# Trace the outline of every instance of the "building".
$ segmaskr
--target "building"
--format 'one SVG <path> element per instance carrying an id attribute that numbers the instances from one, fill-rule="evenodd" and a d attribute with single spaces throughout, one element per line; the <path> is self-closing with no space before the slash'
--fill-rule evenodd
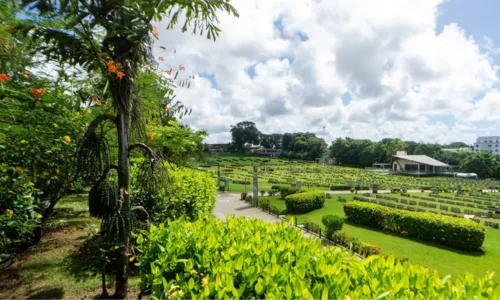
<path id="1" fill-rule="evenodd" d="M 423 173 L 443 173 L 450 172 L 451 168 L 452 167 L 447 164 L 439 161 L 425 155 L 409 155 L 404 151 L 398 151 L 397 154 L 391 157 L 391 161 L 392 171 L 395 172 Z"/>
<path id="2" fill-rule="evenodd" d="M 474 152 L 479 152 L 485 150 L 491 151 L 493 155 L 500 155 L 500 136 L 485 136 L 483 137 L 478 137 L 476 142 L 474 145 Z"/>
<path id="3" fill-rule="evenodd" d="M 454 152 L 458 153 L 463 152 L 471 152 L 474 150 L 470 147 L 464 147 L 460 148 L 446 148 L 440 149 L 443 151 Z"/>
<path id="4" fill-rule="evenodd" d="M 336 164 L 336 159 L 334 158 L 327 157 L 323 157 L 321 158 L 317 158 L 314 160 L 318 163 L 327 164 Z"/>
<path id="5" fill-rule="evenodd" d="M 265 148 L 261 148 L 257 149 L 253 149 L 252 148 L 251 153 L 261 155 L 273 157 L 277 157 L 281 153 L 281 149 Z"/>
<path id="6" fill-rule="evenodd" d="M 221 143 L 218 143 L 214 144 L 207 144 L 206 147 L 210 153 L 214 153 L 225 152 L 229 144 Z"/>

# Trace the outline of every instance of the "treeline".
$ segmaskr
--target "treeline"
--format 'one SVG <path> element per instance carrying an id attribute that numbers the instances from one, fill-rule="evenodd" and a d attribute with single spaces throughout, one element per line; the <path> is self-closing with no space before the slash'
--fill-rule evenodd
<path id="1" fill-rule="evenodd" d="M 359 166 L 371 166 L 374 162 L 385 163 L 390 161 L 392 155 L 396 154 L 397 151 L 406 151 L 408 155 L 426 155 L 451 165 L 458 165 L 471 153 L 463 152 L 458 152 L 443 151 L 442 148 L 454 148 L 469 147 L 464 143 L 458 142 L 447 145 L 443 145 L 430 143 L 419 143 L 412 141 L 403 141 L 399 139 L 395 139 L 387 138 L 377 142 L 364 139 L 338 138 L 334 140 L 329 148 L 329 156 L 337 158 L 337 163 L 346 165 Z"/>
<path id="2" fill-rule="evenodd" d="M 292 159 L 312 160 L 326 155 L 327 145 L 323 138 L 319 138 L 313 133 L 307 132 L 289 133 L 281 134 L 277 133 L 267 134 L 260 132 L 257 128 L 254 122 L 246 121 L 242 121 L 231 127 L 232 142 L 227 149 L 228 151 L 243 152 L 249 152 L 251 144 L 256 145 L 260 145 L 265 148 L 281 149 L 281 157 Z"/>

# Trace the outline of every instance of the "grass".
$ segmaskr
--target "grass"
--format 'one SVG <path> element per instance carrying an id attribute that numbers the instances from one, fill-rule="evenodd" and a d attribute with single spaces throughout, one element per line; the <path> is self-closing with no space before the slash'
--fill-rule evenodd
<path id="1" fill-rule="evenodd" d="M 451 276 L 463 275 L 467 272 L 471 273 L 477 276 L 484 276 L 489 271 L 495 272 L 497 277 L 500 276 L 500 266 L 497 261 L 500 261 L 500 230 L 487 227 L 486 232 L 486 238 L 483 246 L 484 254 L 466 252 L 431 243 L 405 238 L 389 233 L 368 228 L 345 223 L 343 227 L 342 231 L 363 241 L 374 245 L 381 248 L 382 253 L 391 254 L 399 258 L 408 258 L 410 262 L 426 266 L 438 270 L 441 275 L 453 275 Z M 331 214 L 344 216 L 343 208 L 343 204 L 337 200 L 336 195 L 331 198 L 326 200 L 324 207 L 306 214 L 295 216 L 299 224 L 307 220 L 317 223 L 322 227 L 321 219 L 323 215 Z M 284 202 L 277 197 L 263 197 L 270 200 L 272 204 L 280 208 L 286 208 Z M 344 198 L 352 199 L 353 195 L 343 195 Z"/>
<path id="2" fill-rule="evenodd" d="M 76 253 L 91 229 L 95 230 L 100 224 L 99 220 L 90 217 L 88 213 L 87 194 L 66 196 L 57 206 L 54 215 L 49 222 L 47 230 L 39 244 L 18 255 L 12 260 L 0 266 L 0 298 L 21 298 L 52 299 L 93 297 L 100 294 L 101 280 L 100 276 L 92 276 L 87 273 L 75 273 L 79 268 L 71 264 L 79 262 L 71 259 L 72 254 Z M 137 294 L 139 277 L 132 277 L 129 281 L 129 288 L 132 294 Z M 114 276 L 108 275 L 107 283 L 114 283 Z M 112 294 L 114 290 L 110 284 L 108 292 Z"/>

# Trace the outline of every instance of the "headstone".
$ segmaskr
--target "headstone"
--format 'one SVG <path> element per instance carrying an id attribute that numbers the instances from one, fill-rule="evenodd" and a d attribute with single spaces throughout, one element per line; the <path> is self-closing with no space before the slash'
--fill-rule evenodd
<path id="1" fill-rule="evenodd" d="M 415 205 L 418 203 L 416 201 L 410 200 L 409 204 L 411 205 Z"/>
<path id="2" fill-rule="evenodd" d="M 372 192 L 374 193 L 378 193 L 378 185 L 377 184 L 373 184 L 372 187 Z"/>
<path id="3" fill-rule="evenodd" d="M 220 185 L 221 177 L 220 169 L 220 165 L 218 163 L 217 168 L 217 187 L 221 186 Z"/>
<path id="4" fill-rule="evenodd" d="M 360 187 L 361 187 L 363 182 L 362 179 L 358 179 L 357 186 Z"/>
<path id="5" fill-rule="evenodd" d="M 436 187 L 436 183 L 434 181 L 432 184 L 432 188 L 435 188 Z"/>
<path id="6" fill-rule="evenodd" d="M 296 187 L 300 189 L 302 186 L 302 181 L 297 181 L 296 186 Z"/>
<path id="7" fill-rule="evenodd" d="M 457 185 L 457 192 L 461 192 L 462 190 L 462 186 L 461 185 Z"/>
<path id="8" fill-rule="evenodd" d="M 258 198 L 259 194 L 258 187 L 258 176 L 257 165 L 254 165 L 253 168 L 253 197 L 255 206 L 258 206 Z"/>
<path id="9" fill-rule="evenodd" d="M 406 207 L 404 205 L 400 204 L 398 204 L 397 207 L 399 209 L 403 209 Z"/>
<path id="10" fill-rule="evenodd" d="M 229 191 L 229 179 L 227 178 L 224 179 L 225 190 L 228 191 Z"/>

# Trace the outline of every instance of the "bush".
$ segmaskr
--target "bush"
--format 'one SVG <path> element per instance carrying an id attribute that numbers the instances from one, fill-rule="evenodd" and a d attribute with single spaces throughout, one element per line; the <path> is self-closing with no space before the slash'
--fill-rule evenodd
<path id="1" fill-rule="evenodd" d="M 321 229 L 320 225 L 314 222 L 310 221 L 305 221 L 303 224 L 306 231 L 312 232 L 317 234 L 319 235 L 321 231 Z"/>
<path id="2" fill-rule="evenodd" d="M 246 198 L 248 194 L 246 193 L 241 193 L 240 201 L 241 200 L 246 200 Z"/>
<path id="3" fill-rule="evenodd" d="M 451 247 L 464 250 L 473 251 L 479 250 L 485 238 L 485 230 L 484 226 L 470 220 L 455 218 L 429 213 L 412 212 L 400 210 L 396 210 L 375 204 L 360 202 L 349 202 L 344 205 L 344 211 L 348 221 L 353 223 L 360 224 L 379 229 L 384 229 L 399 233 L 406 232 L 408 236 L 422 240 L 430 241 Z"/>
<path id="4" fill-rule="evenodd" d="M 169 187 L 156 195 L 147 195 L 135 193 L 132 201 L 138 205 L 143 205 L 150 215 L 151 220 L 162 222 L 168 219 L 176 219 L 182 216 L 188 216 L 192 221 L 203 215 L 210 214 L 213 210 L 215 206 L 216 196 L 216 189 L 215 180 L 207 173 L 187 168 L 176 167 L 171 164 L 168 172 L 169 180 Z M 134 176 L 137 173 L 133 172 Z"/>
<path id="5" fill-rule="evenodd" d="M 283 200 L 289 195 L 295 194 L 300 192 L 300 189 L 296 187 L 286 186 L 280 186 L 279 189 L 280 195 L 282 200 Z"/>
<path id="6" fill-rule="evenodd" d="M 260 190 L 261 196 L 265 196 L 266 191 L 265 190 L 261 190 L 261 192 Z"/>
<path id="7" fill-rule="evenodd" d="M 317 191 L 314 190 L 310 191 L 289 195 L 285 198 L 285 202 L 288 212 L 298 214 L 306 213 L 316 209 L 322 208 L 324 204 L 326 197 L 325 193 L 322 191 Z"/>
<path id="8" fill-rule="evenodd" d="M 332 239 L 335 232 L 341 230 L 343 226 L 344 221 L 344 217 L 339 216 L 335 215 L 324 215 L 322 218 L 322 222 L 326 229 L 326 237 L 331 240 Z"/>
<path id="9" fill-rule="evenodd" d="M 448 298 L 493 298 L 500 287 L 497 278 L 487 277 L 476 279 L 469 275 L 467 280 L 460 277 L 455 280 L 443 280 L 442 274 L 428 268 L 397 260 L 393 257 L 373 256 L 361 262 L 337 248 L 331 247 L 324 248 L 319 240 L 302 237 L 301 231 L 283 222 L 270 224 L 260 220 L 228 217 L 226 222 L 208 217 L 192 223 L 179 220 L 165 225 L 153 226 L 136 240 L 139 249 L 140 287 L 146 293 L 152 293 L 152 298 L 161 299 L 183 297 L 194 299 L 215 299 L 228 298 L 251 299 L 262 298 L 279 299 L 308 298 L 321 299 L 374 299 L 384 294 L 397 299 L 421 298 L 425 299 Z"/>
<path id="10" fill-rule="evenodd" d="M 333 185 L 335 186 L 330 186 L 330 190 L 335 191 L 339 190 L 344 191 L 350 190 L 351 188 L 351 186 L 345 185 Z"/>

